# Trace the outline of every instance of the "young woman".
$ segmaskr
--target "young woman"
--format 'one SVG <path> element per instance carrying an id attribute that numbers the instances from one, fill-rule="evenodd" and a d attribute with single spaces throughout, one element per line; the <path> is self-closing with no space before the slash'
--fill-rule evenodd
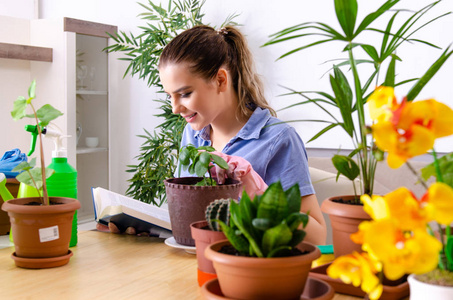
<path id="1" fill-rule="evenodd" d="M 285 190 L 298 182 L 302 197 L 302 211 L 309 212 L 310 220 L 306 228 L 307 235 L 305 240 L 317 244 L 325 244 L 326 226 L 311 183 L 307 160 L 307 155 L 302 141 L 294 128 L 278 120 L 264 97 L 261 81 L 254 71 L 253 60 L 244 37 L 235 27 L 227 27 L 217 30 L 207 26 L 197 26 L 180 34 L 165 47 L 160 58 L 159 67 L 161 82 L 171 101 L 173 113 L 182 115 L 188 123 L 182 137 L 182 145 L 192 144 L 196 146 L 209 145 L 213 147 L 219 152 L 231 157 L 241 157 L 250 163 L 254 170 L 264 181 L 267 185 L 280 180 Z M 182 174 L 183 177 L 191 174 Z"/>

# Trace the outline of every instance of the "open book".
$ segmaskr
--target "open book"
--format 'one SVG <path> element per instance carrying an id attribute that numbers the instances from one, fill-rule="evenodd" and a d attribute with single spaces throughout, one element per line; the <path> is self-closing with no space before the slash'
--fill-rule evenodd
<path id="1" fill-rule="evenodd" d="M 149 232 L 151 236 L 157 236 L 162 238 L 166 238 L 172 236 L 171 231 L 171 225 L 168 210 L 163 208 L 135 200 L 135 199 L 98 187 L 92 189 L 93 203 L 96 221 L 101 224 L 106 225 L 112 221 L 122 232 L 128 227 L 134 227 L 139 232 Z"/>

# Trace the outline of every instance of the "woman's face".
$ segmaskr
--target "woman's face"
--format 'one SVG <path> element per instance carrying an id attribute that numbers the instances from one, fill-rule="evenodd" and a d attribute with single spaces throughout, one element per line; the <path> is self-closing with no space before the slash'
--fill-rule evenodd
<path id="1" fill-rule="evenodd" d="M 181 115 L 189 123 L 193 130 L 201 130 L 206 126 L 213 123 L 222 114 L 223 107 L 219 84 L 217 78 L 209 82 L 202 78 L 191 74 L 186 64 L 169 64 L 159 70 L 161 82 L 171 101 L 172 109 L 173 113 Z"/>

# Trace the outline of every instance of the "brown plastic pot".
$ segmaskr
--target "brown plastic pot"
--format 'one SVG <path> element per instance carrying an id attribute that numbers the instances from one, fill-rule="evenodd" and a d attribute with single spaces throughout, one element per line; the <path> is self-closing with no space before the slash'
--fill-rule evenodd
<path id="1" fill-rule="evenodd" d="M 43 258 L 66 257 L 69 255 L 69 244 L 71 236 L 72 223 L 74 212 L 81 207 L 80 202 L 76 199 L 60 197 L 50 197 L 50 202 L 57 204 L 45 205 L 26 205 L 31 202 L 40 202 L 40 198 L 32 197 L 30 198 L 22 198 L 9 200 L 3 204 L 2 209 L 8 212 L 10 219 L 12 232 L 15 248 L 14 256 L 20 258 L 38 259 Z M 21 267 L 27 267 L 22 264 Z"/>
<path id="2" fill-rule="evenodd" d="M 218 241 L 227 239 L 224 233 L 220 231 L 214 231 L 209 229 L 207 221 L 198 221 L 190 224 L 192 237 L 195 241 L 197 261 L 198 265 L 198 283 L 200 287 L 207 281 L 213 278 L 217 278 L 216 273 L 211 260 L 207 259 L 205 256 L 205 249 L 211 244 Z"/>
<path id="3" fill-rule="evenodd" d="M 222 247 L 231 244 L 226 240 L 215 243 L 206 248 L 205 255 L 208 259 L 212 260 L 215 268 L 222 293 L 227 298 L 247 300 L 256 299 L 260 299 L 264 300 L 269 299 L 299 299 L 304 289 L 311 266 L 313 260 L 319 258 L 321 254 L 319 249 L 313 245 L 305 242 L 300 243 L 297 247 L 302 251 L 307 253 L 302 255 L 286 257 L 268 258 L 246 257 L 226 254 L 218 252 Z"/>
<path id="4" fill-rule="evenodd" d="M 350 239 L 350 235 L 357 232 L 359 224 L 363 221 L 371 220 L 370 216 L 365 212 L 362 205 L 356 205 L 331 201 L 334 199 L 343 199 L 347 201 L 356 198 L 352 195 L 342 196 L 331 197 L 324 200 L 321 206 L 321 210 L 325 213 L 328 214 L 331 222 L 333 244 L 335 257 L 336 257 L 352 253 L 353 251 L 362 252 L 361 245 L 355 243 Z"/>
<path id="5" fill-rule="evenodd" d="M 178 244 L 190 246 L 195 246 L 195 242 L 192 238 L 191 233 L 190 224 L 194 222 L 204 220 L 206 207 L 214 200 L 224 198 L 229 198 L 238 199 L 240 195 L 242 184 L 240 181 L 229 179 L 226 180 L 225 184 L 213 186 L 193 186 L 203 178 L 197 177 L 182 177 L 164 180 L 166 190 L 169 213 L 173 236 Z"/>

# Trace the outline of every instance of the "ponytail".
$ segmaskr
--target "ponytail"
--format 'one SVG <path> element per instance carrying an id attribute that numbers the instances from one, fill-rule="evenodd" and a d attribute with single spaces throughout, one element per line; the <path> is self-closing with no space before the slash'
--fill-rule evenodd
<path id="1" fill-rule="evenodd" d="M 188 63 L 190 67 L 191 72 L 209 80 L 215 77 L 219 69 L 223 66 L 228 70 L 231 76 L 234 89 L 239 99 L 237 115 L 237 119 L 249 118 L 256 107 L 267 108 L 274 117 L 276 115 L 275 111 L 270 107 L 264 96 L 263 87 L 262 83 L 254 68 L 253 58 L 246 41 L 243 35 L 236 28 L 229 26 L 216 30 L 208 26 L 200 25 L 185 31 L 173 39 L 164 49 L 160 57 L 159 64 L 159 69 L 169 63 Z"/>

